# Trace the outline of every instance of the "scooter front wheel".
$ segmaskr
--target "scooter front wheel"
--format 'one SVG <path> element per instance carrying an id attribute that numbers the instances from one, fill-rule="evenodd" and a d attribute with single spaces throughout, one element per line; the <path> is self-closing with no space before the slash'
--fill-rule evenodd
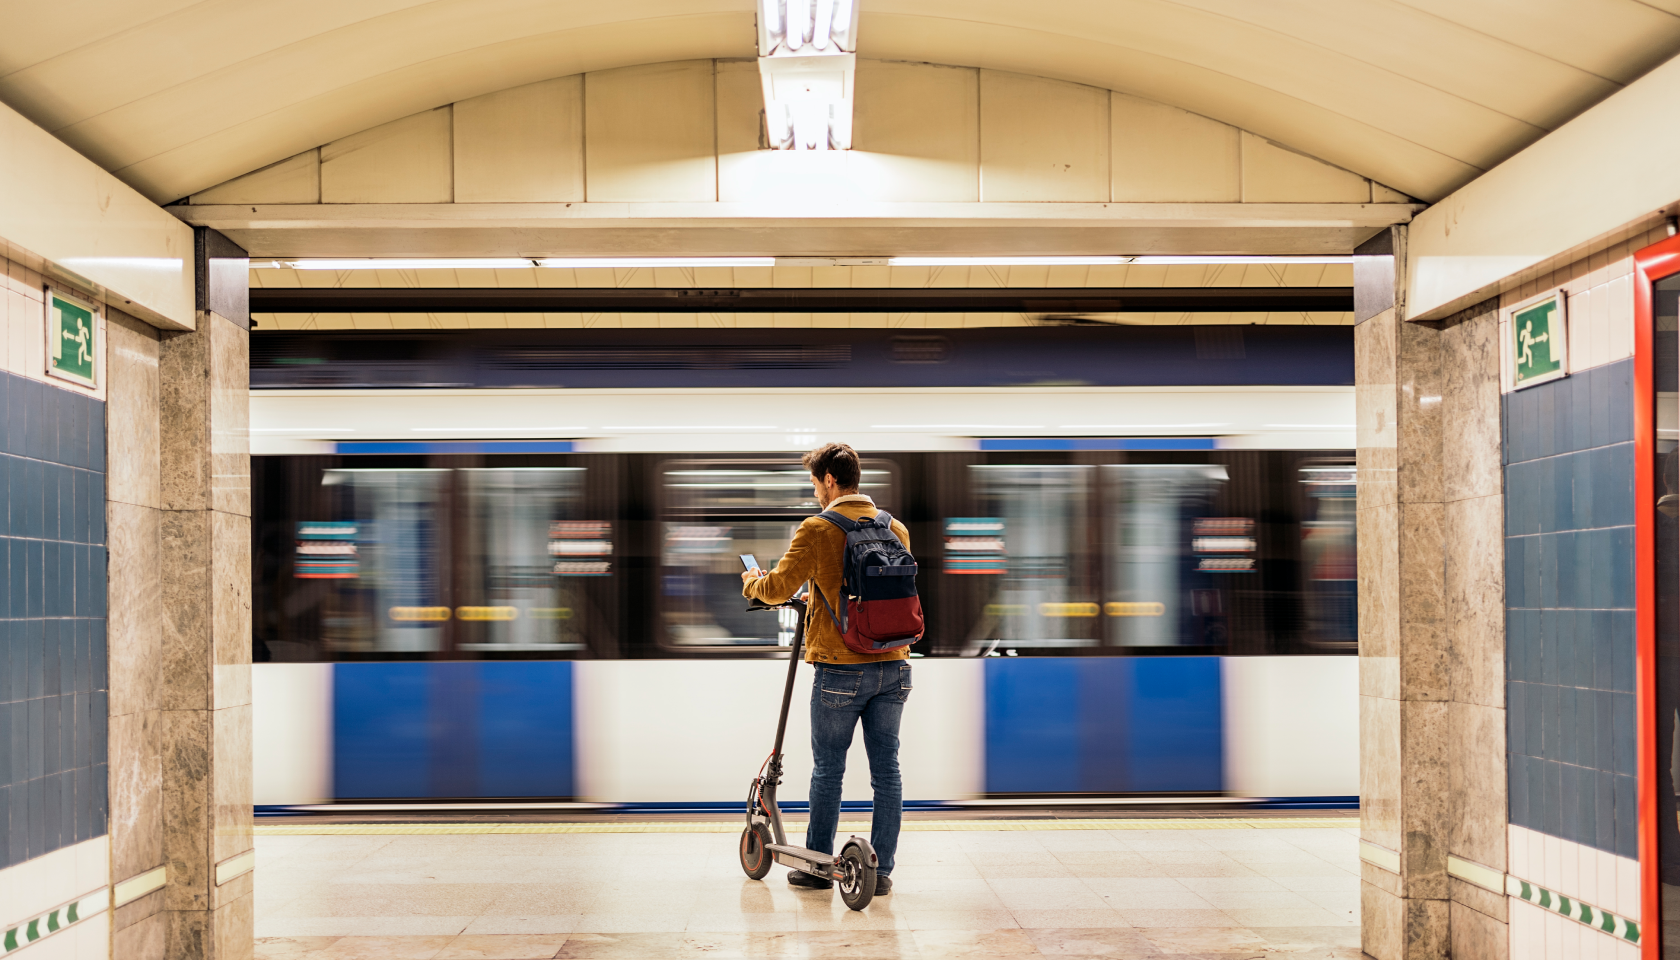
<path id="1" fill-rule="evenodd" d="M 768 828 L 764 824 L 754 823 L 744 829 L 740 839 L 739 851 L 742 868 L 749 878 L 759 880 L 767 875 L 773 862 L 768 846 L 771 840 Z"/>
<path id="2" fill-rule="evenodd" d="M 856 843 L 848 843 L 843 849 L 840 860 L 845 874 L 838 882 L 841 897 L 846 906 L 855 911 L 862 911 L 872 900 L 876 889 L 877 870 L 873 856 Z"/>

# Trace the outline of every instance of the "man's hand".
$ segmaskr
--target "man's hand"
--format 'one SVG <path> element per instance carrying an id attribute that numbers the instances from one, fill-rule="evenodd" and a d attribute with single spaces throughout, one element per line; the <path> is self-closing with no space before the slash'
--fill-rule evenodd
<path id="1" fill-rule="evenodd" d="M 757 567 L 755 567 L 750 570 L 745 571 L 740 575 L 744 585 L 753 580 L 761 578 L 767 575 L 765 571 Z"/>

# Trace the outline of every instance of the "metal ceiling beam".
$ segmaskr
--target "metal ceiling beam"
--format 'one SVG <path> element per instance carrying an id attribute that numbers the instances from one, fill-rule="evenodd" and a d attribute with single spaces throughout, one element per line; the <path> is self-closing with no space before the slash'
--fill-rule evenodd
<path id="1" fill-rule="evenodd" d="M 932 313 L 936 312 L 1058 314 L 1194 312 L 1344 312 L 1353 310 L 1352 287 L 1206 287 L 1128 288 L 751 288 L 736 289 L 624 288 L 254 288 L 249 292 L 252 313 L 448 313 L 471 312 L 636 313 L 751 313 L 774 312 L 819 313 Z"/>

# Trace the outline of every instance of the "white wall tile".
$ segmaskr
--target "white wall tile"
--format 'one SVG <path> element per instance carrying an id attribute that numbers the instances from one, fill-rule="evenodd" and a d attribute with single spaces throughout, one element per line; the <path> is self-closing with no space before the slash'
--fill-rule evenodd
<path id="1" fill-rule="evenodd" d="M 1591 289 L 1592 297 L 1589 303 L 1589 321 L 1595 330 L 1603 330 L 1606 347 L 1605 351 L 1595 354 L 1594 366 L 1608 362 L 1613 359 L 1609 352 L 1609 344 L 1613 338 L 1610 304 L 1613 292 L 1601 286 Z"/>
<path id="2" fill-rule="evenodd" d="M 1612 909 L 1633 920 L 1639 921 L 1641 917 L 1640 910 L 1640 878 L 1638 861 L 1630 858 L 1616 857 L 1618 906 Z"/>
<path id="3" fill-rule="evenodd" d="M 1561 917 L 1555 914 L 1543 911 L 1542 918 L 1544 957 L 1548 960 L 1566 960 L 1563 951 L 1563 925 L 1566 921 Z"/>
<path id="4" fill-rule="evenodd" d="M 107 910 L 78 924 L 60 935 L 71 936 L 75 946 L 75 960 L 110 960 L 110 923 L 111 913 Z M 128 960 L 128 958 L 118 958 L 118 960 Z"/>
<path id="5" fill-rule="evenodd" d="M 7 293 L 8 321 L 6 356 L 6 370 L 17 375 L 41 379 L 44 374 L 31 363 L 32 357 L 40 354 L 44 359 L 44 335 L 45 329 L 44 308 L 41 302 L 28 299 L 14 290 Z"/>
<path id="6" fill-rule="evenodd" d="M 1598 850 L 1584 846 L 1578 853 L 1578 875 L 1576 896 L 1585 903 L 1595 906 L 1603 906 L 1598 883 Z"/>
<path id="7" fill-rule="evenodd" d="M 1565 841 L 1560 844 L 1559 872 L 1556 890 L 1573 899 L 1580 899 L 1580 865 L 1582 850 L 1579 845 Z"/>
<path id="8" fill-rule="evenodd" d="M 1513 898 L 1508 900 L 1513 930 L 1519 931 L 1522 949 L 1513 951 L 1512 957 L 1520 957 L 1533 956 L 1543 950 L 1543 937 L 1536 936 L 1540 914 L 1538 910 L 1525 902 Z"/>
<path id="9" fill-rule="evenodd" d="M 1583 370 L 1595 364 L 1591 362 L 1589 349 L 1591 325 L 1585 318 L 1591 311 L 1592 292 L 1588 290 L 1569 296 L 1566 305 L 1566 321 L 1567 319 L 1569 367 L 1571 371 Z"/>
<path id="10" fill-rule="evenodd" d="M 1633 320 L 1632 277 L 1621 277 L 1610 282 L 1606 286 L 1610 295 L 1608 306 L 1611 331 L 1612 361 L 1633 356 Z"/>
<path id="11" fill-rule="evenodd" d="M 1520 878 L 1528 877 L 1528 866 L 1527 829 L 1511 823 L 1508 827 L 1508 842 L 1509 860 L 1507 869 L 1512 874 Z"/>
<path id="12" fill-rule="evenodd" d="M 100 837 L 40 856 L 0 871 L 0 908 L 6 912 L 0 919 L 0 924 L 9 924 L 35 916 L 106 884 L 108 876 L 108 838 Z"/>
<path id="13" fill-rule="evenodd" d="M 1509 342 L 1510 328 L 1508 318 L 1501 312 L 1501 318 L 1498 328 L 1498 339 L 1500 358 L 1499 372 L 1501 393 L 1509 393 L 1512 388 L 1510 365 L 1510 346 Z"/>
<path id="14" fill-rule="evenodd" d="M 1543 886 L 1554 890 L 1558 889 L 1561 876 L 1562 846 L 1564 842 L 1559 838 L 1542 834 L 1542 853 L 1543 857 L 1539 881 Z"/>
<path id="15" fill-rule="evenodd" d="M 1601 899 L 1597 905 L 1613 912 L 1619 912 L 1620 901 L 1618 891 L 1616 862 L 1618 858 L 1605 851 L 1595 850 L 1594 854 L 1597 865 L 1597 883 Z"/>

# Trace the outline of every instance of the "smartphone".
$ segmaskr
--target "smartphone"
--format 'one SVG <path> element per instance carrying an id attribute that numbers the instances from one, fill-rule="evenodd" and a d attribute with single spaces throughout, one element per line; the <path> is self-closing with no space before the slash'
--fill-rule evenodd
<path id="1" fill-rule="evenodd" d="M 745 570 L 749 571 L 758 567 L 758 564 L 753 554 L 743 554 L 738 556 L 743 564 Z"/>

